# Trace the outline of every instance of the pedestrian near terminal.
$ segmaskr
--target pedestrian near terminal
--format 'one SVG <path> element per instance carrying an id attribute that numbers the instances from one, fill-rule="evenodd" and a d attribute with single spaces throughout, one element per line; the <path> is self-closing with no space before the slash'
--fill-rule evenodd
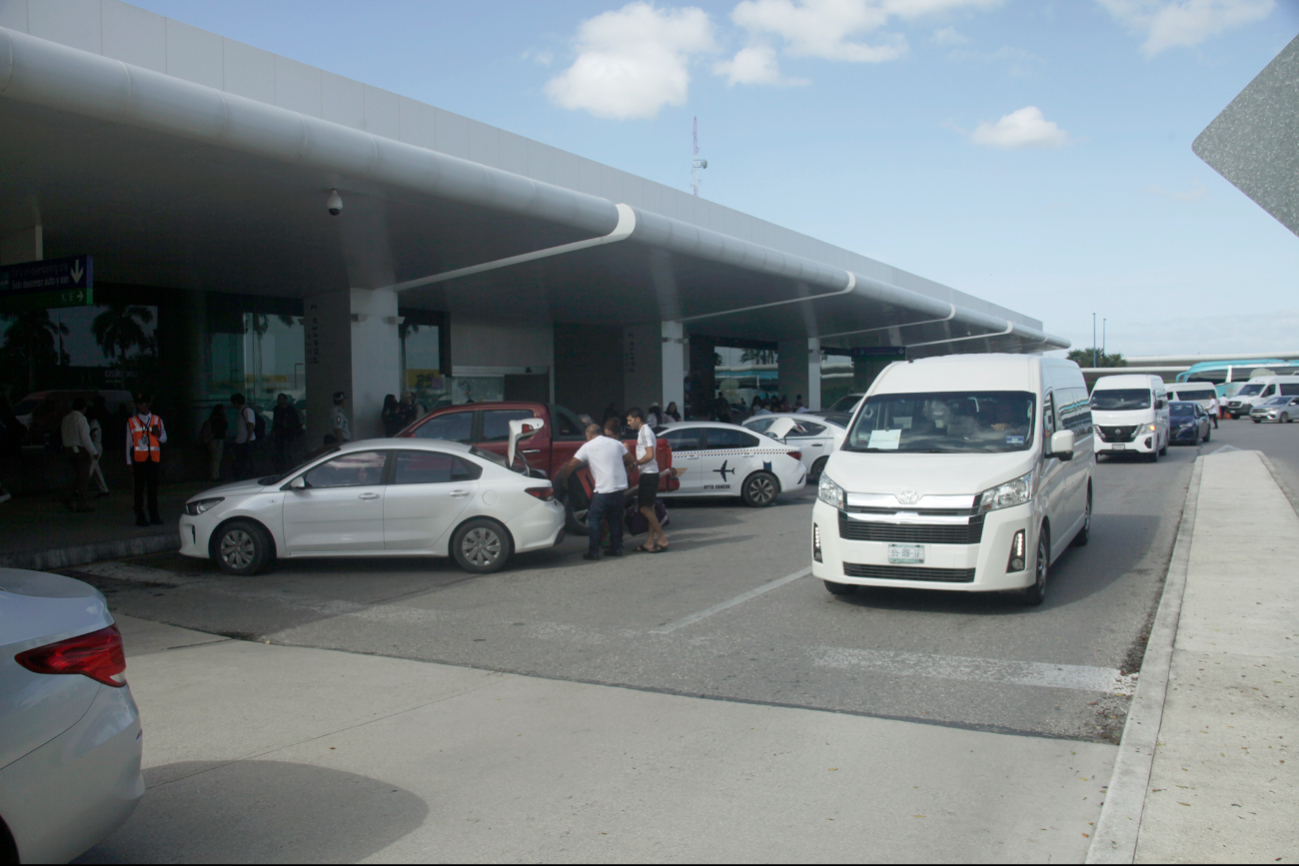
<path id="1" fill-rule="evenodd" d="M 133 472 L 134 490 L 134 508 L 137 526 L 162 525 L 158 504 L 158 487 L 161 458 L 161 446 L 167 442 L 167 436 L 162 419 L 152 413 L 150 396 L 140 393 L 135 396 L 135 413 L 127 421 L 126 459 Z M 146 516 L 146 497 L 148 511 Z"/>
<path id="2" fill-rule="evenodd" d="M 647 539 L 636 550 L 640 552 L 658 553 L 667 549 L 669 544 L 658 520 L 655 508 L 660 479 L 660 469 L 656 459 L 657 439 L 652 427 L 639 408 L 628 409 L 627 423 L 637 434 L 635 462 L 640 471 L 637 494 L 637 507 L 648 523 Z"/>
<path id="3" fill-rule="evenodd" d="M 287 394 L 282 393 L 277 396 L 277 402 L 273 412 L 271 438 L 273 448 L 272 457 L 275 473 L 286 473 L 292 466 L 292 452 L 293 444 L 304 431 L 303 427 L 296 409 L 292 404 Z"/>
<path id="4" fill-rule="evenodd" d="M 411 391 L 405 391 L 402 395 L 400 405 L 400 411 L 404 427 L 427 414 L 425 408 L 417 401 L 415 393 Z"/>
<path id="5" fill-rule="evenodd" d="M 332 434 L 337 444 L 342 444 L 351 441 L 350 424 L 344 407 L 347 397 L 346 392 L 338 391 L 333 394 L 333 407 L 331 411 L 331 420 Z"/>
<path id="6" fill-rule="evenodd" d="M 676 403 L 674 401 L 669 403 L 665 411 L 665 416 L 664 423 L 671 423 L 680 422 L 682 419 Z"/>
<path id="7" fill-rule="evenodd" d="M 395 437 L 398 432 L 405 426 L 403 422 L 401 405 L 394 394 L 387 394 L 384 399 L 384 403 L 381 413 L 381 422 L 385 432 L 385 436 L 389 438 Z"/>
<path id="8" fill-rule="evenodd" d="M 228 431 L 228 422 L 222 405 L 216 405 L 201 427 L 199 435 L 199 441 L 207 450 L 209 469 L 209 478 L 213 481 L 219 481 L 225 441 Z"/>
<path id="9" fill-rule="evenodd" d="M 1215 389 L 1215 394 L 1211 401 L 1209 409 L 1209 415 L 1213 425 L 1214 429 L 1218 429 L 1218 423 L 1221 413 L 1220 406 Z"/>
<path id="10" fill-rule="evenodd" d="M 233 465 L 232 469 L 235 481 L 243 480 L 251 475 L 252 450 L 256 439 L 256 417 L 252 408 L 247 405 L 245 397 L 240 393 L 232 394 L 231 401 L 235 411 L 235 429 L 236 435 L 233 450 Z"/>
<path id="11" fill-rule="evenodd" d="M 101 468 L 101 459 L 104 452 L 104 440 L 103 431 L 104 423 L 111 420 L 107 410 L 105 401 L 102 395 L 96 395 L 92 403 L 85 412 L 92 441 L 95 447 L 95 455 L 92 461 L 91 474 L 90 479 L 96 489 L 95 499 L 107 496 L 110 492 Z"/>
<path id="12" fill-rule="evenodd" d="M 602 526 L 607 519 L 610 536 L 609 556 L 622 557 L 623 515 L 628 478 L 627 470 L 633 463 L 633 458 L 621 442 L 602 433 L 602 427 L 592 424 L 586 428 L 587 441 L 561 469 L 553 484 L 557 490 L 566 490 L 568 476 L 583 464 L 589 465 L 594 482 L 594 490 L 588 511 L 589 547 L 584 559 L 594 561 L 602 558 L 600 542 Z"/>
<path id="13" fill-rule="evenodd" d="M 93 462 L 98 453 L 90 433 L 88 422 L 85 416 L 86 400 L 81 396 L 73 400 L 70 411 L 61 420 L 62 447 L 68 456 L 73 472 L 73 486 L 66 501 L 69 509 L 78 512 L 90 512 L 95 510 L 89 501 L 88 486 L 93 467 Z"/>

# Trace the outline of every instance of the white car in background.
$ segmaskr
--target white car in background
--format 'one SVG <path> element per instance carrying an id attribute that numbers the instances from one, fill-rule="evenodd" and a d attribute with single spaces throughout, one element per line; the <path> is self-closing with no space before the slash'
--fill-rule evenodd
<path id="1" fill-rule="evenodd" d="M 846 427 L 806 413 L 774 413 L 754 417 L 742 423 L 746 429 L 769 436 L 801 450 L 803 463 L 808 469 L 808 481 L 813 483 L 817 481 L 831 453 L 841 446 L 847 433 Z"/>
<path id="2" fill-rule="evenodd" d="M 216 487 L 190 499 L 180 520 L 181 553 L 186 556 L 215 559 L 222 570 L 234 575 L 254 575 L 278 558 L 402 556 L 451 556 L 467 572 L 484 575 L 498 570 L 516 553 L 551 547 L 563 539 L 564 507 L 555 500 L 551 480 L 528 475 L 521 460 L 513 461 L 520 421 L 511 421 L 510 459 L 463 443 L 408 438 L 361 440 L 317 457 L 286 474 Z M 543 422 L 529 419 L 530 432 Z"/>
<path id="3" fill-rule="evenodd" d="M 68 577 L 14 569 L 0 570 L 0 862 L 68 862 L 105 839 L 131 815 L 145 791 L 141 768 L 141 730 L 138 713 L 124 675 L 126 665 L 121 638 L 102 595 L 91 586 Z"/>
<path id="4" fill-rule="evenodd" d="M 679 489 L 670 493 L 659 493 L 662 498 L 689 497 L 739 497 L 749 507 L 764 507 L 773 503 L 779 494 L 797 491 L 806 484 L 807 472 L 800 449 L 737 425 L 717 422 L 681 422 L 658 429 L 657 436 L 667 441 L 672 450 L 674 469 L 679 470 Z"/>

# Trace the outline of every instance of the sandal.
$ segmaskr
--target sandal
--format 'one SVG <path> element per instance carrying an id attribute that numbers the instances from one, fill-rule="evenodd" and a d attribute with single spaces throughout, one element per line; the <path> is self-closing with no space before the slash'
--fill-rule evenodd
<path id="1" fill-rule="evenodd" d="M 660 552 L 660 548 L 654 547 L 647 547 L 647 543 L 643 543 L 633 550 L 637 552 L 655 553 Z"/>

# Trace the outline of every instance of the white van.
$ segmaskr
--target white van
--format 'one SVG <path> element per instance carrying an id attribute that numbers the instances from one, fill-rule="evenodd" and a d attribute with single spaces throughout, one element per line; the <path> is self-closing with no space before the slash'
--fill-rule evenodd
<path id="1" fill-rule="evenodd" d="M 1094 383 L 1090 404 L 1096 431 L 1095 451 L 1097 455 L 1119 453 L 1144 453 L 1152 463 L 1162 454 L 1166 454 L 1171 434 L 1167 390 L 1162 378 L 1153 375 L 1128 374 L 1101 377 Z"/>
<path id="2" fill-rule="evenodd" d="M 1253 407 L 1278 396 L 1299 396 L 1299 376 L 1291 375 L 1271 375 L 1252 378 L 1227 401 L 1226 407 L 1233 420 L 1243 415 L 1248 417 Z"/>
<path id="3" fill-rule="evenodd" d="M 1079 367 L 1074 362 L 1035 355 L 949 355 L 891 364 L 878 375 L 851 420 L 844 445 L 832 454 L 820 478 L 812 525 L 812 571 L 834 595 L 850 593 L 856 585 L 973 591 L 1025 590 L 1026 601 L 1039 605 L 1045 597 L 1048 567 L 1070 543 L 1085 544 L 1089 536 L 1092 495 L 1092 429 L 1086 387 Z"/>
<path id="4" fill-rule="evenodd" d="M 1167 385 L 1167 398 L 1171 401 L 1197 402 L 1212 417 L 1218 417 L 1218 393 L 1214 384 L 1209 382 L 1181 382 Z"/>

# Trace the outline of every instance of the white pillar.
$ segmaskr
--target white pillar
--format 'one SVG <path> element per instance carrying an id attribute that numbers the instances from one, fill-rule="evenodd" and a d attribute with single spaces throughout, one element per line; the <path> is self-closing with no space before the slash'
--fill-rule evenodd
<path id="1" fill-rule="evenodd" d="M 820 396 L 820 362 L 819 340 L 800 339 L 784 340 L 778 343 L 777 358 L 779 381 L 779 393 L 787 398 L 792 408 L 798 395 L 802 395 L 805 406 L 819 408 Z"/>
<path id="2" fill-rule="evenodd" d="M 808 338 L 808 389 L 806 395 L 806 406 L 813 411 L 818 411 L 822 408 L 821 385 L 821 366 L 822 360 L 819 338 Z"/>
<path id="3" fill-rule="evenodd" d="M 40 224 L 15 234 L 0 238 L 0 266 L 10 265 L 43 260 L 43 228 Z"/>
<path id="4" fill-rule="evenodd" d="M 679 411 L 684 411 L 684 382 L 687 366 L 686 356 L 688 348 L 684 334 L 684 325 L 680 322 L 666 321 L 661 323 L 662 369 L 662 388 L 661 405 L 665 410 L 670 403 L 676 402 Z"/>
<path id="5" fill-rule="evenodd" d="M 339 390 L 347 394 L 346 407 L 354 440 L 382 436 L 383 431 L 380 417 L 384 395 L 400 393 L 400 366 L 396 291 L 352 289 L 309 297 L 304 300 L 306 395 L 309 445 L 316 448 L 331 429 L 332 395 Z"/>

